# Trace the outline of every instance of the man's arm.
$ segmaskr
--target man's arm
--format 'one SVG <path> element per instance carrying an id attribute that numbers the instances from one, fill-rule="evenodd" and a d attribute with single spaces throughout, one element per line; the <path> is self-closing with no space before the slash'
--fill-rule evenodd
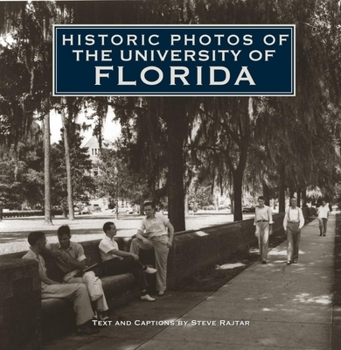
<path id="1" fill-rule="evenodd" d="M 169 221 L 166 225 L 167 229 L 168 227 L 169 243 L 168 241 L 167 245 L 169 248 L 172 246 L 174 237 L 174 228 L 173 226 Z"/>
<path id="2" fill-rule="evenodd" d="M 86 266 L 86 258 L 84 254 L 84 250 L 81 250 L 79 254 L 77 255 L 82 257 L 82 260 L 80 261 L 74 258 L 73 258 L 66 253 L 60 250 L 54 249 L 49 245 L 47 245 L 43 250 L 43 252 L 54 257 L 55 258 L 60 260 L 66 263 L 75 269 L 84 269 Z"/>
<path id="3" fill-rule="evenodd" d="M 139 229 L 136 234 L 136 238 L 140 239 L 143 242 L 147 244 L 148 244 L 148 239 L 147 239 L 141 234 L 144 232 Z"/>
<path id="4" fill-rule="evenodd" d="M 256 221 L 257 215 L 257 205 L 255 208 L 254 224 L 252 225 L 256 226 L 256 223 L 257 219 Z"/>
<path id="5" fill-rule="evenodd" d="M 302 209 L 300 207 L 299 210 L 299 222 L 300 220 L 299 229 L 301 229 L 304 225 L 305 221 Z"/>
<path id="6" fill-rule="evenodd" d="M 287 229 L 288 214 L 288 211 L 291 209 L 289 208 L 290 209 L 286 210 L 283 222 L 283 227 L 285 232 Z"/>
<path id="7" fill-rule="evenodd" d="M 273 220 L 272 215 L 272 211 L 269 205 L 268 209 L 269 221 L 269 233 L 272 234 L 272 224 L 274 223 Z"/>
<path id="8" fill-rule="evenodd" d="M 137 260 L 139 260 L 139 257 L 135 254 L 128 252 L 123 251 L 115 249 L 112 249 L 108 251 L 107 254 L 111 253 L 112 254 L 122 257 L 127 257 L 132 256 Z"/>
<path id="9" fill-rule="evenodd" d="M 48 278 L 43 272 L 39 271 L 39 277 L 41 281 L 48 285 L 57 284 L 61 284 Z"/>

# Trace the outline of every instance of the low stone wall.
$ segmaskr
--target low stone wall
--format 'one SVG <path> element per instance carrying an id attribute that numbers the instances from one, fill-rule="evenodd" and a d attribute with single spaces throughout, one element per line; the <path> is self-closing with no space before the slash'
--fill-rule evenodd
<path id="1" fill-rule="evenodd" d="M 244 220 L 245 221 L 234 222 L 222 225 L 209 227 L 198 231 L 188 231 L 176 233 L 175 246 L 171 251 L 168 261 L 168 279 L 167 283 L 169 287 L 174 287 L 179 280 L 205 268 L 213 265 L 225 263 L 232 256 L 238 253 L 248 253 L 250 246 L 254 245 L 257 241 L 255 234 L 254 219 Z M 282 226 L 284 214 L 275 214 L 273 217 L 275 222 L 273 226 L 273 230 L 274 234 L 285 234 Z"/>
<path id="2" fill-rule="evenodd" d="M 41 286 L 38 271 L 38 263 L 34 261 L 24 261 L 16 259 L 7 261 L 0 261 L 0 350 L 12 350 L 25 349 L 29 350 L 38 349 L 41 343 Z"/>
<path id="3" fill-rule="evenodd" d="M 38 273 L 38 264 L 33 261 L 20 261 L 21 253 L 0 256 L 0 323 L 2 346 L 6 349 L 37 349 L 41 340 L 41 312 L 40 285 Z M 248 252 L 250 246 L 256 244 L 255 229 L 252 219 L 215 226 L 195 231 L 176 232 L 174 245 L 170 252 L 168 260 L 168 287 L 174 287 L 179 280 L 209 266 L 225 263 L 231 256 L 240 253 Z M 91 265 L 93 260 L 97 260 L 99 240 L 82 243 Z M 274 234 L 284 234 L 282 225 L 284 213 L 273 215 L 275 222 L 273 226 Z M 153 251 L 143 251 L 140 256 L 142 261 L 146 263 L 152 263 L 154 259 Z M 121 247 L 125 250 L 129 250 L 130 239 L 121 239 Z"/>

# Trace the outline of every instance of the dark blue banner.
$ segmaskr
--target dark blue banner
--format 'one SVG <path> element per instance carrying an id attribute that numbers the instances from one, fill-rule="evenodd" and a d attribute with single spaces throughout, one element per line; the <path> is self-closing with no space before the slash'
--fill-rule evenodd
<path id="1" fill-rule="evenodd" d="M 245 96 L 295 96 L 295 25 L 289 25 L 85 25 L 54 25 L 53 94 L 57 96 L 104 96 L 108 95 L 123 96 L 197 96 L 224 95 Z"/>

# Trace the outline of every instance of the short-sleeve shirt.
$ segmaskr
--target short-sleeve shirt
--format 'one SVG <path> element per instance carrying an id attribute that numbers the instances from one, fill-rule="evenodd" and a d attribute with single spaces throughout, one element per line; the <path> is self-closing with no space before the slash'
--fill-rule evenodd
<path id="1" fill-rule="evenodd" d="M 149 219 L 147 217 L 143 219 L 140 226 L 138 230 L 142 232 L 147 234 L 149 238 L 166 235 L 168 234 L 167 227 L 166 225 L 169 223 L 169 219 L 164 216 L 160 213 L 155 213 L 154 217 Z"/>
<path id="2" fill-rule="evenodd" d="M 44 258 L 41 255 L 34 253 L 30 248 L 27 253 L 22 257 L 22 259 L 33 260 L 37 261 L 39 265 L 39 271 L 44 275 L 47 277 L 47 271 Z M 47 285 L 45 283 L 41 281 L 41 286 L 43 287 Z"/>
<path id="3" fill-rule="evenodd" d="M 86 259 L 86 257 L 84 253 L 84 250 L 81 244 L 73 242 L 70 242 L 70 247 L 66 250 L 62 249 L 59 243 L 48 244 L 46 247 L 49 249 L 53 250 L 57 250 L 63 254 L 64 256 L 73 258 L 80 262 Z M 64 274 L 66 274 L 71 275 L 68 277 L 72 277 L 76 274 L 82 270 L 78 269 L 75 269 L 61 258 L 63 257 L 59 258 L 56 258 L 55 260 L 58 267 L 62 270 Z"/>
<path id="4" fill-rule="evenodd" d="M 114 237 L 111 239 L 110 237 L 106 236 L 100 241 L 99 248 L 102 261 L 107 261 L 115 258 L 119 258 L 121 259 L 122 258 L 112 253 L 109 253 L 109 251 L 113 249 L 118 250 L 119 250 L 118 244 L 117 243 L 114 239 Z"/>
<path id="5" fill-rule="evenodd" d="M 318 209 L 318 218 L 320 219 L 329 217 L 328 216 L 328 214 L 330 211 L 328 204 L 324 205 L 326 206 L 321 205 Z"/>
<path id="6" fill-rule="evenodd" d="M 256 205 L 255 211 L 255 215 L 254 222 L 256 225 L 257 221 L 264 220 L 269 222 L 269 224 L 273 224 L 271 208 L 268 206 L 264 205 L 263 207 L 257 206 Z"/>

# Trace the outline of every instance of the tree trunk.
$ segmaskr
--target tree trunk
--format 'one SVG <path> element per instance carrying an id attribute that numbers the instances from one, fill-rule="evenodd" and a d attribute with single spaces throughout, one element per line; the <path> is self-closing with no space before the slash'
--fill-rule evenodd
<path id="1" fill-rule="evenodd" d="M 68 126 L 67 119 L 65 115 L 65 106 L 62 110 L 62 114 L 63 132 L 64 138 L 65 160 L 66 168 L 67 186 L 68 200 L 69 218 L 70 220 L 74 220 L 74 212 L 73 197 L 72 180 L 71 167 L 70 152 L 69 147 Z M 63 103 L 65 102 L 65 98 L 63 98 Z"/>
<path id="2" fill-rule="evenodd" d="M 290 204 L 291 198 L 295 197 L 295 189 L 291 188 L 289 188 L 289 198 L 290 196 L 289 201 L 289 206 Z"/>
<path id="3" fill-rule="evenodd" d="M 297 193 L 297 206 L 301 207 L 301 190 L 302 189 L 298 188 Z"/>
<path id="4" fill-rule="evenodd" d="M 268 185 L 264 182 L 262 183 L 263 187 L 263 196 L 265 201 L 265 205 L 269 206 L 270 204 L 270 189 Z"/>
<path id="5" fill-rule="evenodd" d="M 189 211 L 188 197 L 188 193 L 186 193 L 185 196 L 185 204 L 184 202 L 185 210 L 185 216 L 188 215 Z"/>
<path id="6" fill-rule="evenodd" d="M 231 204 L 230 205 L 231 208 L 230 211 L 231 214 L 234 214 L 234 196 L 233 192 L 231 192 L 233 193 L 229 192 L 229 196 Z"/>
<path id="7" fill-rule="evenodd" d="M 45 201 L 44 206 L 45 220 L 45 224 L 52 225 L 51 207 L 51 203 L 50 180 L 50 111 L 48 107 L 48 111 L 44 117 L 44 183 Z"/>
<path id="8" fill-rule="evenodd" d="M 305 207 L 307 204 L 306 193 L 306 189 L 304 186 L 302 189 L 302 207 Z"/>
<path id="9" fill-rule="evenodd" d="M 234 221 L 239 221 L 243 219 L 242 212 L 242 179 L 243 175 L 239 170 L 238 172 L 237 170 L 233 172 L 233 177 L 234 207 Z"/>
<path id="10" fill-rule="evenodd" d="M 169 98 L 165 107 L 169 109 L 167 111 L 168 151 L 168 206 L 169 220 L 173 225 L 176 232 L 185 230 L 185 216 L 184 199 L 185 197 L 183 176 L 184 178 L 184 160 L 183 147 L 187 128 L 186 107 L 186 98 Z"/>
<path id="11" fill-rule="evenodd" d="M 282 166 L 280 172 L 280 177 L 279 196 L 279 212 L 284 212 L 285 210 L 285 188 L 286 190 L 285 181 L 285 168 L 286 167 Z"/>
<path id="12" fill-rule="evenodd" d="M 140 196 L 139 200 L 140 206 L 140 215 L 144 215 L 144 200 L 143 196 Z"/>

